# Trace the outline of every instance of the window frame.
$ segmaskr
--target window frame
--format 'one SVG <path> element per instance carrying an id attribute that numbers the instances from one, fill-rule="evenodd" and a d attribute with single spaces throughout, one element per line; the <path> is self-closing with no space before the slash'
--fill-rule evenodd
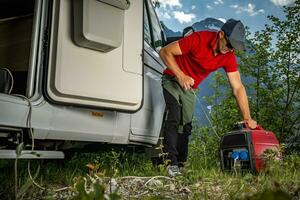
<path id="1" fill-rule="evenodd" d="M 144 41 L 145 41 L 150 45 L 152 46 L 152 42 L 153 38 L 152 40 L 151 26 L 150 24 L 148 11 L 147 7 L 147 3 L 145 1 L 143 8 L 144 9 L 143 12 L 144 10 L 143 17 L 144 17 L 143 22 L 144 23 L 143 30 Z M 145 40 L 145 21 L 147 21 L 147 23 L 149 30 L 149 41 L 147 40 Z"/>
<path id="2" fill-rule="evenodd" d="M 149 0 L 145 0 L 146 6 L 146 10 L 149 24 L 151 37 L 151 47 L 157 52 L 159 52 L 160 48 L 164 47 L 163 46 L 163 40 L 164 42 L 163 34 L 163 30 L 158 17 L 156 12 L 155 9 L 152 4 Z M 161 39 L 161 46 L 155 46 L 154 28 L 153 28 L 155 24 L 153 23 L 156 23 L 152 21 L 156 21 L 158 26 L 160 30 L 159 36 Z M 154 14 L 155 14 L 155 18 L 154 20 L 152 16 L 151 18 L 150 9 L 152 9 Z"/>

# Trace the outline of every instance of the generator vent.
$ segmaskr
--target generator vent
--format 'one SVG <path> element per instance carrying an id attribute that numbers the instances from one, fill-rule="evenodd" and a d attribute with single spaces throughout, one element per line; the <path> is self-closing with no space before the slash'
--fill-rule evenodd
<path id="1" fill-rule="evenodd" d="M 244 133 L 238 133 L 236 134 L 231 134 L 223 137 L 221 143 L 221 148 L 223 148 L 235 146 L 243 146 L 247 145 L 246 134 Z"/>

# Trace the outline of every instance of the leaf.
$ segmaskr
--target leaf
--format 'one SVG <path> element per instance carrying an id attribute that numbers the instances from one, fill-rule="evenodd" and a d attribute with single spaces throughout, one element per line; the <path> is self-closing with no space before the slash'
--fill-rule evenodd
<path id="1" fill-rule="evenodd" d="M 266 190 L 262 193 L 257 195 L 257 194 L 249 198 L 251 200 L 290 200 L 292 199 L 289 194 L 281 190 L 271 191 L 273 190 Z"/>
<path id="2" fill-rule="evenodd" d="M 86 179 L 82 177 L 79 177 L 76 182 L 74 186 L 75 191 L 78 193 L 74 198 L 74 200 L 90 200 L 89 196 L 86 190 L 85 191 Z"/>
<path id="3" fill-rule="evenodd" d="M 104 200 L 104 194 L 105 190 L 104 186 L 100 185 L 98 181 L 97 182 L 93 184 L 94 193 L 95 195 L 95 199 Z"/>
<path id="4" fill-rule="evenodd" d="M 17 197 L 19 198 L 25 194 L 28 190 L 31 185 L 33 185 L 32 180 L 29 178 L 27 178 L 27 180 L 21 187 L 18 191 Z M 34 181 L 36 179 L 38 175 L 40 170 L 40 166 L 38 166 L 38 167 L 33 177 L 32 177 Z"/>
<path id="5" fill-rule="evenodd" d="M 85 166 L 87 167 L 91 170 L 94 171 L 95 167 L 95 165 L 90 163 L 89 163 Z"/>
<path id="6" fill-rule="evenodd" d="M 116 193 L 112 193 L 108 195 L 110 200 L 121 200 L 121 196 Z"/>

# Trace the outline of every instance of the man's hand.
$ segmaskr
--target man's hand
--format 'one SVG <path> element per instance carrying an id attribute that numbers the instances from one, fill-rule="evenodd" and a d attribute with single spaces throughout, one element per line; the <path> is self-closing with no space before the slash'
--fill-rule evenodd
<path id="1" fill-rule="evenodd" d="M 252 119 L 247 119 L 249 120 L 244 120 L 244 121 L 248 126 L 250 129 L 255 129 L 257 126 L 257 122 L 256 121 Z"/>
<path id="2" fill-rule="evenodd" d="M 191 88 L 194 84 L 194 79 L 189 76 L 186 75 L 182 73 L 180 76 L 177 76 L 177 79 L 180 85 L 184 90 L 188 90 L 191 89 Z"/>
<path id="3" fill-rule="evenodd" d="M 171 43 L 164 47 L 160 50 L 160 56 L 164 63 L 167 67 L 169 69 L 174 73 L 181 87 L 185 90 L 191 89 L 191 88 L 194 84 L 194 79 L 189 76 L 185 75 L 176 62 L 175 57 L 175 56 L 182 55 L 182 54 L 178 41 L 174 41 L 176 42 Z"/>

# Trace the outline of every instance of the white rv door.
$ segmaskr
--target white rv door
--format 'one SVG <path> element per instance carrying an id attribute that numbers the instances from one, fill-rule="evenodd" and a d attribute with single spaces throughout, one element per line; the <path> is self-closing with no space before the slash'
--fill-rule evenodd
<path id="1" fill-rule="evenodd" d="M 48 65 L 46 85 L 46 95 L 50 101 L 54 103 L 96 107 L 108 109 L 129 111 L 132 112 L 137 110 L 142 106 L 143 90 L 143 62 L 142 58 L 143 42 L 143 1 L 139 0 L 113 0 L 109 1 L 105 0 L 54 0 L 53 4 Z"/>

